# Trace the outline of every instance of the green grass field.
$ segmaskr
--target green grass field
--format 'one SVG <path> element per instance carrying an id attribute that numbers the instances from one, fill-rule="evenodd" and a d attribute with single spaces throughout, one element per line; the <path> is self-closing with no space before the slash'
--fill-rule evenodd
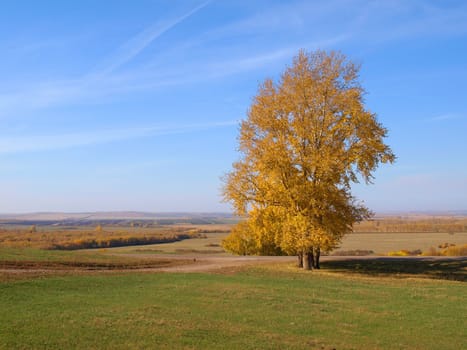
<path id="1" fill-rule="evenodd" d="M 115 275 L 85 275 L 39 278 L 0 283 L 0 349 L 251 349 L 463 349 L 466 340 L 465 316 L 467 312 L 467 291 L 464 283 L 448 281 L 361 277 L 328 271 L 307 273 L 294 270 L 289 266 L 278 265 L 265 268 L 249 268 L 230 274 L 210 274 L 126 273 Z"/>

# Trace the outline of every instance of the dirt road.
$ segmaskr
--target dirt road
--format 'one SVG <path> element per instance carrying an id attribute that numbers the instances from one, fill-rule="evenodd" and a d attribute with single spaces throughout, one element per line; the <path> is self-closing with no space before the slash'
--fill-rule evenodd
<path id="1" fill-rule="evenodd" d="M 295 263 L 298 257 L 292 256 L 224 256 L 206 255 L 202 255 L 172 255 L 170 259 L 184 261 L 184 264 L 170 266 L 151 269 L 151 271 L 170 272 L 215 272 L 215 271 L 252 265 L 286 263 Z M 418 256 L 400 257 L 370 256 L 322 256 L 320 260 L 322 262 L 357 261 L 374 261 L 388 263 L 414 262 L 467 261 L 467 257 L 445 257 L 441 256 L 425 257 Z M 136 256 L 143 257 L 145 254 L 125 254 L 125 256 L 136 257 Z M 185 262 L 190 259 L 190 263 Z"/>
<path id="2" fill-rule="evenodd" d="M 240 267 L 265 264 L 294 263 L 298 260 L 293 256 L 225 256 L 200 254 L 194 255 L 164 255 L 156 256 L 153 254 L 118 254 L 118 256 L 142 259 L 146 259 L 152 263 L 144 267 L 136 266 L 123 267 L 101 266 L 100 267 L 83 265 L 77 266 L 46 266 L 39 264 L 36 266 L 20 266 L 22 265 L 10 266 L 0 265 L 0 275 L 9 275 L 13 274 L 18 275 L 44 275 L 68 273 L 90 273 L 121 272 L 125 271 L 130 272 L 170 272 L 179 273 L 210 272 L 234 270 Z M 400 257 L 356 256 L 321 256 L 321 262 L 352 262 L 357 264 L 364 262 L 373 262 L 388 265 L 403 265 L 409 263 L 418 263 L 439 264 L 442 262 L 460 263 L 461 270 L 465 270 L 467 263 L 467 257 Z"/>

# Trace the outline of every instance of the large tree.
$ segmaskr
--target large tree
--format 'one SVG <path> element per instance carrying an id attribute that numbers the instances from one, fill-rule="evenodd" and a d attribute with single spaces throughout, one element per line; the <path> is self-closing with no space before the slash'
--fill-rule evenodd
<path id="1" fill-rule="evenodd" d="M 237 213 L 248 217 L 247 222 L 241 224 L 225 242 L 225 247 L 234 253 L 272 254 L 298 255 L 300 264 L 306 269 L 319 268 L 319 255 L 336 247 L 344 235 L 352 231 L 353 224 L 369 217 L 372 213 L 351 195 L 351 185 L 360 181 L 371 183 L 374 171 L 380 163 L 392 163 L 396 157 L 384 142 L 387 131 L 377 120 L 376 115 L 365 108 L 363 99 L 365 92 L 358 79 L 359 67 L 340 53 L 319 51 L 309 53 L 300 51 L 278 81 L 266 80 L 260 87 L 248 112 L 248 118 L 241 123 L 239 139 L 240 160 L 233 164 L 233 170 L 225 176 L 224 197 L 231 202 Z"/>

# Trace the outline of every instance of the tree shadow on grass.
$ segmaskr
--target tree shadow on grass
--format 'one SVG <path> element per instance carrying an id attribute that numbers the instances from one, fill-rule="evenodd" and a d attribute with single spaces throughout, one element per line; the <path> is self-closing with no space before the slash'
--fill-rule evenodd
<path id="1" fill-rule="evenodd" d="M 331 261 L 323 261 L 321 265 L 322 269 L 338 272 L 353 273 L 374 276 L 399 277 L 403 278 L 412 277 L 419 277 L 435 279 L 453 280 L 467 282 L 467 257 L 453 258 L 431 258 L 427 257 L 413 258 L 398 258 L 376 257 L 367 259 L 356 259 L 350 258 Z"/>

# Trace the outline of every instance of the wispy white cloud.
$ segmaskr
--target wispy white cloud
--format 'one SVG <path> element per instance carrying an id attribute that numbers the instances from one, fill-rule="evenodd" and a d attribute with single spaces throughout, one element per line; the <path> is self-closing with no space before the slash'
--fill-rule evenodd
<path id="1" fill-rule="evenodd" d="M 448 114 L 444 114 L 433 117 L 428 120 L 433 121 L 437 122 L 453 120 L 464 119 L 465 116 L 463 114 L 457 113 L 446 113 Z"/>
<path id="2" fill-rule="evenodd" d="M 313 49 L 324 49 L 339 43 L 347 39 L 347 34 L 337 35 L 337 36 L 322 40 L 311 41 L 286 47 L 282 47 L 245 56 L 229 60 L 215 62 L 205 66 L 204 76 L 208 78 L 219 77 L 223 77 L 237 73 L 259 69 L 274 63 L 290 63 L 292 57 L 296 55 L 300 49 L 312 50 Z"/>
<path id="3" fill-rule="evenodd" d="M 461 35 L 467 33 L 467 8 L 466 4 L 462 2 L 455 4 L 440 3 L 440 6 L 434 3 L 429 3 L 425 1 L 414 1 L 397 0 L 393 1 L 366 1 L 360 6 L 355 6 L 355 1 L 348 2 L 346 7 L 352 12 L 352 8 L 362 8 L 353 21 L 353 25 L 348 29 L 353 32 L 355 38 L 370 40 L 374 42 L 383 43 L 388 41 L 404 39 L 412 39 L 415 37 L 431 37 L 457 35 Z"/>
<path id="4" fill-rule="evenodd" d="M 248 36 L 266 33 L 269 35 L 273 32 L 283 32 L 292 29 L 296 34 L 304 29 L 308 29 L 315 23 L 324 21 L 327 15 L 332 15 L 346 5 L 346 1 L 336 0 L 331 0 L 324 2 L 303 0 L 299 1 L 290 1 L 274 4 L 270 4 L 265 8 L 259 8 L 257 12 L 244 18 L 240 18 L 215 29 L 206 35 L 206 39 L 215 39 L 219 37 L 224 37 L 244 35 Z"/>
<path id="5" fill-rule="evenodd" d="M 208 5 L 213 0 L 209 0 L 199 5 L 177 18 L 162 22 L 158 22 L 147 28 L 129 40 L 120 47 L 116 54 L 111 57 L 105 64 L 105 67 L 90 74 L 93 76 L 97 75 L 98 76 L 107 74 L 115 70 L 126 63 L 130 61 L 147 47 L 154 41 L 168 31 L 181 23 Z"/>
<path id="6" fill-rule="evenodd" d="M 159 88 L 170 86 L 193 84 L 206 81 L 228 77 L 236 74 L 253 71 L 266 68 L 276 64 L 285 64 L 290 63 L 292 57 L 296 55 L 300 49 L 325 49 L 345 41 L 348 37 L 347 33 L 320 40 L 310 41 L 264 50 L 256 50 L 256 52 L 238 54 L 233 58 L 230 56 L 221 58 L 209 59 L 198 62 L 188 62 L 182 66 L 167 68 L 162 71 L 150 66 L 147 70 L 141 69 L 135 71 L 127 75 L 114 76 L 115 79 L 122 79 L 119 86 L 126 91 L 131 90 L 139 90 Z"/>
<path id="7" fill-rule="evenodd" d="M 221 78 L 266 67 L 275 63 L 287 63 L 302 48 L 309 49 L 326 48 L 337 44 L 347 39 L 347 35 L 343 34 L 326 39 L 306 42 L 290 46 L 276 48 L 245 55 L 238 55 L 234 58 L 229 57 L 222 59 L 218 58 L 204 60 L 200 62 L 188 62 L 182 66 L 169 66 L 162 69 L 158 67 L 140 67 L 130 71 L 120 73 L 110 72 L 106 77 L 89 76 L 85 78 L 41 83 L 26 89 L 5 94 L 0 94 L 0 116 L 7 116 L 18 111 L 27 111 L 76 102 L 93 102 L 107 96 L 115 96 L 134 91 L 141 91 L 189 84 Z"/>
<path id="8" fill-rule="evenodd" d="M 252 31 L 266 31 L 272 28 L 281 28 L 286 22 L 295 23 L 302 21 L 298 19 L 304 17 L 302 12 L 310 12 L 331 11 L 331 7 L 315 4 L 311 6 L 305 1 L 296 2 L 287 6 L 278 6 L 270 9 L 264 14 L 257 14 L 224 27 L 219 30 L 215 29 L 206 36 L 202 35 L 192 42 L 176 43 L 172 49 L 172 57 L 167 57 L 163 54 L 163 63 L 158 65 L 144 64 L 122 71 L 117 70 L 121 67 L 130 62 L 146 48 L 168 31 L 172 29 L 210 4 L 212 0 L 202 3 L 180 16 L 163 22 L 158 22 L 144 30 L 120 46 L 118 50 L 95 69 L 81 77 L 73 79 L 31 83 L 15 91 L 0 92 L 0 117 L 12 116 L 24 111 L 28 112 L 59 105 L 94 102 L 106 97 L 113 97 L 130 92 L 156 89 L 169 86 L 177 86 L 221 78 L 239 73 L 263 68 L 275 63 L 286 63 L 300 49 L 325 48 L 345 41 L 349 34 L 337 34 L 327 39 L 307 40 L 289 43 L 278 42 L 275 46 L 257 47 L 247 51 L 244 47 L 230 48 L 222 55 L 204 50 L 199 61 L 192 59 L 182 65 L 172 63 L 173 57 L 179 57 L 181 52 L 186 54 L 187 45 L 192 48 L 203 44 L 203 40 L 217 40 L 218 35 L 224 38 L 241 33 L 246 34 Z"/>
<path id="9" fill-rule="evenodd" d="M 32 135 L 16 137 L 0 137 L 0 154 L 10 154 L 26 152 L 31 152 L 55 150 L 116 142 L 125 140 L 159 136 L 164 135 L 191 133 L 213 129 L 229 127 L 238 125 L 238 121 L 228 121 L 224 122 L 170 125 L 157 125 L 138 127 L 79 132 L 48 135 Z"/>
<path id="10" fill-rule="evenodd" d="M 19 111 L 43 108 L 53 105 L 67 103 L 79 100 L 91 99 L 131 89 L 122 84 L 128 83 L 132 86 L 139 85 L 134 80 L 145 76 L 145 74 L 125 75 L 111 74 L 117 69 L 133 59 L 147 47 L 166 32 L 175 27 L 208 5 L 213 0 L 209 0 L 200 4 L 177 18 L 168 20 L 164 22 L 158 22 L 147 28 L 129 40 L 120 47 L 115 54 L 111 56 L 101 64 L 101 68 L 97 68 L 79 78 L 64 80 L 41 82 L 34 84 L 29 82 L 26 88 L 0 93 L 0 116 L 7 116 Z M 169 85 L 173 82 L 160 80 L 160 85 Z M 142 82 L 142 86 L 148 85 Z"/>
<path id="11" fill-rule="evenodd" d="M 0 92 L 0 116 L 10 116 L 22 111 L 31 111 L 52 106 L 80 102 L 97 101 L 103 97 L 114 96 L 133 91 L 157 89 L 163 87 L 180 85 L 220 78 L 247 71 L 251 71 L 276 63 L 289 62 L 291 57 L 301 48 L 310 49 L 334 47 L 347 41 L 365 38 L 372 38 L 383 41 L 398 35 L 419 35 L 421 30 L 432 31 L 434 27 L 447 28 L 444 24 L 450 21 L 461 28 L 467 28 L 466 21 L 458 21 L 466 16 L 467 12 L 454 8 L 443 9 L 425 8 L 416 21 L 406 21 L 404 13 L 413 11 L 419 5 L 407 4 L 402 1 L 391 2 L 391 4 L 358 0 L 344 1 L 334 0 L 327 4 L 318 4 L 305 1 L 297 1 L 287 5 L 271 7 L 264 13 L 258 13 L 231 23 L 195 38 L 191 48 L 197 47 L 196 39 L 204 49 L 197 62 L 194 57 L 183 64 L 172 64 L 173 57 L 179 57 L 181 53 L 186 53 L 187 43 L 174 42 L 173 56 L 169 57 L 163 54 L 162 64 L 154 65 L 139 65 L 129 70 L 122 71 L 118 69 L 132 60 L 166 32 L 172 29 L 207 6 L 211 1 L 204 2 L 182 15 L 164 22 L 158 22 L 144 30 L 126 42 L 98 68 L 79 78 L 67 80 L 31 83 L 15 91 Z M 313 33 L 312 37 L 329 39 L 310 40 L 310 35 L 294 36 L 295 43 L 279 40 L 275 43 L 255 47 L 239 45 L 235 48 L 226 48 L 222 54 L 210 51 L 203 45 L 207 42 L 238 36 L 249 36 L 274 30 L 292 30 L 286 23 L 291 23 L 292 29 L 299 31 L 301 27 L 304 33 Z M 361 8 L 365 8 L 367 12 L 361 15 L 357 26 L 352 15 L 339 19 L 340 26 L 326 25 L 326 19 L 346 12 L 357 13 Z M 391 14 L 397 15 L 392 26 L 386 25 Z M 382 25 L 376 23 L 380 17 Z"/>
<path id="12" fill-rule="evenodd" d="M 437 36 L 442 35 L 455 35 L 467 33 L 467 7 L 465 3 L 455 6 L 446 8 L 442 8 L 425 3 L 421 7 L 421 11 L 422 13 L 419 18 L 413 21 L 405 21 L 395 30 L 393 35 L 403 37 L 433 35 Z"/>

